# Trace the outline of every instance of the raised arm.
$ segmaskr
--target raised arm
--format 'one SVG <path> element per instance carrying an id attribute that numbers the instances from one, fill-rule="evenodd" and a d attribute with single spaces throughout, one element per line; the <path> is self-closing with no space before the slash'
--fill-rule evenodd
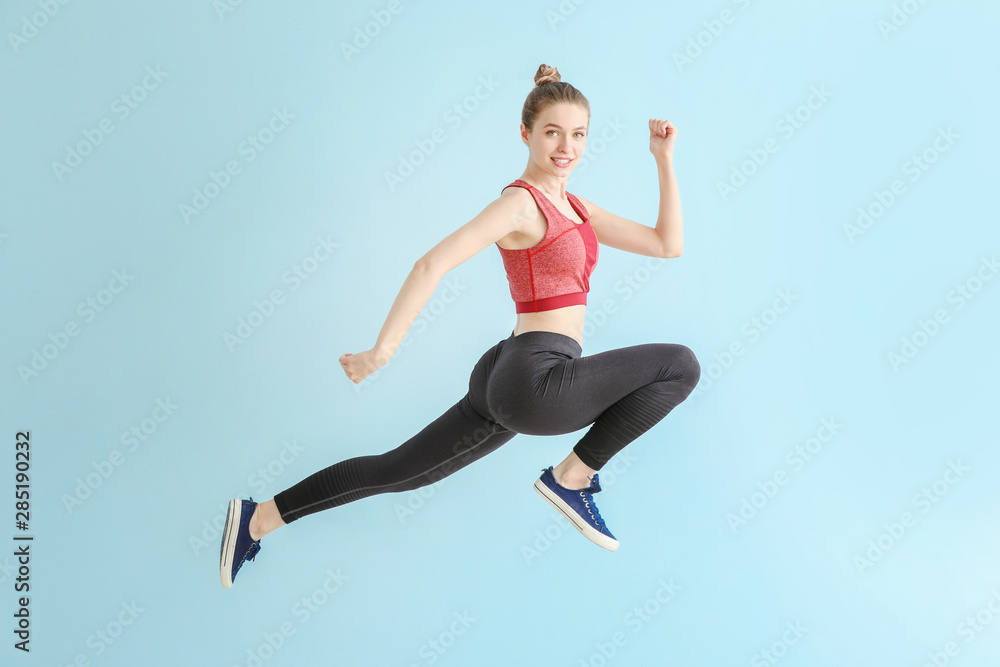
<path id="1" fill-rule="evenodd" d="M 388 362 L 444 275 L 482 250 L 512 232 L 520 229 L 524 221 L 525 196 L 532 196 L 521 188 L 509 188 L 497 199 L 484 208 L 477 216 L 446 237 L 415 262 L 393 303 L 373 348 L 357 354 L 346 353 L 339 358 L 346 375 L 357 384 Z"/>
<path id="2" fill-rule="evenodd" d="M 669 121 L 650 119 L 650 149 L 656 161 L 659 183 L 660 198 L 657 222 L 654 228 L 611 213 L 580 197 L 589 212 L 591 224 L 600 243 L 615 248 L 642 255 L 667 258 L 680 257 L 683 251 L 683 229 L 680 198 L 672 161 L 673 143 L 678 131 Z"/>

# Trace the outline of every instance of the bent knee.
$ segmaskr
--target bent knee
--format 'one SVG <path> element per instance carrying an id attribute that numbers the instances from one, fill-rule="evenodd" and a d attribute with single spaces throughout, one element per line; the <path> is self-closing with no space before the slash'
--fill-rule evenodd
<path id="1" fill-rule="evenodd" d="M 700 380 L 701 372 L 701 365 L 692 349 L 682 344 L 670 344 L 670 363 L 668 369 L 672 378 L 693 390 Z"/>

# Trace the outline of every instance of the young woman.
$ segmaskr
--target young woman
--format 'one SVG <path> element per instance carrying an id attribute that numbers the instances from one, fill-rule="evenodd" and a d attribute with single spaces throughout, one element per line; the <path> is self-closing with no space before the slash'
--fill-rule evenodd
<path id="1" fill-rule="evenodd" d="M 619 546 L 599 513 L 592 496 L 600 490 L 598 471 L 620 450 L 656 424 L 691 393 L 700 378 L 700 366 L 692 350 L 680 344 L 642 344 L 582 357 L 582 335 L 589 278 L 598 258 L 598 243 L 641 255 L 665 258 L 680 257 L 683 246 L 681 210 L 672 161 L 677 129 L 667 120 L 650 119 L 650 146 L 659 173 L 660 205 L 655 229 L 618 216 L 565 191 L 567 178 L 584 153 L 590 118 L 589 102 L 576 88 L 560 79 L 557 69 L 542 64 L 522 110 L 521 139 L 530 149 L 526 170 L 477 216 L 441 241 L 415 263 L 390 310 L 373 348 L 339 357 L 347 377 L 356 384 L 387 363 L 444 274 L 492 244 L 499 247 L 518 319 L 511 335 L 488 350 L 472 369 L 467 395 L 413 437 L 387 453 L 347 459 L 317 472 L 263 503 L 231 499 L 222 539 L 220 565 L 222 585 L 229 588 L 242 564 L 258 554 L 261 538 L 279 527 L 307 515 L 376 494 L 411 490 L 433 483 L 494 451 L 517 434 L 560 435 L 591 426 L 560 464 L 545 469 L 533 487 L 589 539 L 608 550 Z"/>

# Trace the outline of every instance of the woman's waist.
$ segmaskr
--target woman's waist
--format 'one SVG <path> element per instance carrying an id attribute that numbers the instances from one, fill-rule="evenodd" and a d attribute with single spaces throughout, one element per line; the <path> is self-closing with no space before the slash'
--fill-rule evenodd
<path id="1" fill-rule="evenodd" d="M 582 348 L 582 336 L 585 320 L 586 305 L 572 305 L 547 311 L 518 313 L 515 327 L 512 333 L 515 337 L 528 332 L 549 332 L 563 335 L 574 339 Z"/>

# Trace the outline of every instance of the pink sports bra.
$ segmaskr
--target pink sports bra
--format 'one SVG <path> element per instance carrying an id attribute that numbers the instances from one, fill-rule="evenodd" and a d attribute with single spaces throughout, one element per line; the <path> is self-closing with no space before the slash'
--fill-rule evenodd
<path id="1" fill-rule="evenodd" d="M 586 305 L 589 288 L 589 278 L 598 259 L 598 240 L 590 222 L 590 214 L 575 196 L 567 192 L 567 199 L 583 220 L 582 224 L 575 223 L 558 209 L 540 190 L 520 179 L 503 188 L 515 186 L 528 189 L 545 217 L 547 224 L 545 235 L 536 245 L 525 249 L 504 249 L 497 244 L 508 278 L 511 296 L 515 304 L 517 313 L 545 311 L 572 305 Z"/>

